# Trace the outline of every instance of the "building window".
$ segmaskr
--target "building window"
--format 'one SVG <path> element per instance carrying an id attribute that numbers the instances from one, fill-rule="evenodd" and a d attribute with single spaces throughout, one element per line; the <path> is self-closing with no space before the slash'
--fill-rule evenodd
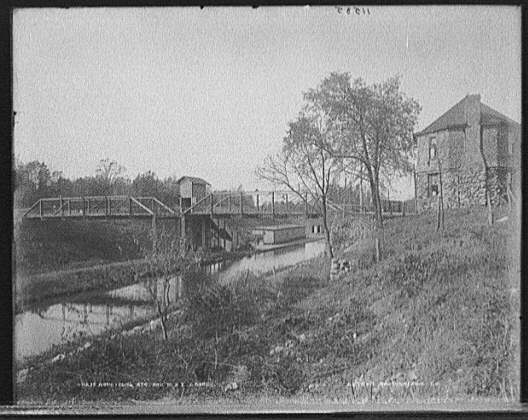
<path id="1" fill-rule="evenodd" d="M 509 155 L 513 155 L 513 143 L 514 142 L 510 141 L 508 143 L 508 153 Z"/>
<path id="2" fill-rule="evenodd" d="M 430 197 L 434 197 L 438 195 L 439 193 L 439 175 L 437 174 L 428 174 L 428 183 L 427 196 Z"/>
<path id="3" fill-rule="evenodd" d="M 433 137 L 429 139 L 429 161 L 436 159 L 437 155 L 437 146 L 436 139 L 437 138 Z"/>

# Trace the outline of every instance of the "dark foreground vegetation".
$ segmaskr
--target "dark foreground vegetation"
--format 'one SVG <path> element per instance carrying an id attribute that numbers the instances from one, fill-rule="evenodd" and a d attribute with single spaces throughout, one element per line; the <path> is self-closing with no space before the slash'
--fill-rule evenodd
<path id="1" fill-rule="evenodd" d="M 19 220 L 16 224 L 14 236 L 15 244 L 16 270 L 17 274 L 26 275 L 38 274 L 61 270 L 84 268 L 102 264 L 137 259 L 142 257 L 142 248 L 148 246 L 151 242 L 149 230 L 151 223 L 139 220 L 129 221 L 101 221 L 49 220 L 43 222 L 39 220 Z"/>
<path id="2" fill-rule="evenodd" d="M 321 258 L 268 278 L 243 277 L 227 285 L 213 284 L 210 279 L 196 275 L 188 282 L 181 315 L 169 319 L 167 341 L 159 330 L 133 335 L 97 339 L 86 350 L 53 363 L 43 364 L 29 371 L 24 381 L 18 384 L 18 399 L 25 403 L 80 403 L 94 401 L 112 402 L 159 399 L 176 404 L 196 404 L 225 399 L 243 404 L 271 398 L 286 398 L 297 401 L 336 399 L 349 402 L 380 401 L 417 401 L 492 398 L 515 400 L 518 394 L 517 341 L 518 286 L 514 271 L 519 263 L 512 235 L 516 226 L 512 219 L 487 227 L 485 213 L 478 209 L 446 212 L 445 232 L 436 232 L 436 220 L 433 214 L 388 221 L 385 233 L 384 259 L 375 265 L 369 240 L 351 242 L 341 234 L 339 252 L 352 262 L 352 270 L 330 282 L 328 262 Z"/>
<path id="3" fill-rule="evenodd" d="M 95 290 L 109 290 L 125 286 L 139 281 L 138 276 L 150 276 L 148 264 L 143 257 L 152 249 L 151 222 L 142 220 L 104 221 L 48 220 L 43 222 L 39 220 L 23 220 L 19 217 L 16 224 L 15 235 L 15 274 L 17 291 L 15 305 L 17 314 L 27 305 L 45 302 L 51 298 Z M 199 253 L 202 264 L 221 261 L 238 259 L 253 253 L 249 244 L 252 228 L 260 221 L 243 219 L 232 222 L 232 228 L 239 232 L 240 248 L 229 252 L 221 249 L 214 249 Z M 158 235 L 171 235 L 176 233 L 176 221 L 172 220 L 158 221 Z M 289 222 L 287 219 L 265 221 L 269 224 Z"/>

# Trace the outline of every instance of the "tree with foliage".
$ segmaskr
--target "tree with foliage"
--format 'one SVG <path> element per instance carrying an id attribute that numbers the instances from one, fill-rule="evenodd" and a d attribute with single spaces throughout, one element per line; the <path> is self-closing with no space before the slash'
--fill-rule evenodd
<path id="1" fill-rule="evenodd" d="M 18 207 L 27 207 L 31 205 L 38 199 L 48 196 L 50 188 L 53 182 L 51 176 L 50 170 L 44 162 L 34 161 L 25 164 L 18 160 L 15 167 L 15 205 Z"/>
<path id="2" fill-rule="evenodd" d="M 318 88 L 310 91 L 309 96 L 313 101 L 317 101 L 331 117 L 335 136 L 330 136 L 325 148 L 335 156 L 356 161 L 364 168 L 369 183 L 378 226 L 383 227 L 381 207 L 380 180 L 383 175 L 410 173 L 412 169 L 412 154 L 414 146 L 413 133 L 421 107 L 414 99 L 406 97 L 400 90 L 400 77 L 393 77 L 384 82 L 368 86 L 361 78 L 351 81 L 349 73 L 333 73 L 322 82 Z"/>
<path id="3" fill-rule="evenodd" d="M 132 182 L 132 191 L 133 195 L 138 196 L 148 196 L 152 195 L 156 196 L 160 185 L 160 182 L 158 178 L 155 173 L 151 171 L 147 171 L 147 172 L 137 175 L 135 179 Z"/>
<path id="4" fill-rule="evenodd" d="M 332 135 L 325 138 L 326 145 L 321 146 L 333 156 L 357 162 L 365 171 L 370 187 L 378 233 L 383 230 L 383 222 L 380 189 L 380 178 L 396 173 L 402 174 L 411 172 L 414 144 L 413 133 L 421 107 L 414 99 L 406 97 L 401 91 L 400 86 L 401 82 L 399 77 L 391 77 L 385 82 L 368 85 L 360 78 L 352 81 L 348 73 L 332 73 L 315 89 L 308 92 L 308 97 L 312 102 L 317 102 L 330 118 Z"/>
<path id="5" fill-rule="evenodd" d="M 101 160 L 96 170 L 96 180 L 98 184 L 99 194 L 106 195 L 110 195 L 114 193 L 114 188 L 120 179 L 122 174 L 127 170 L 115 161 L 106 158 Z"/>
<path id="6" fill-rule="evenodd" d="M 303 110 L 295 121 L 289 123 L 288 133 L 284 138 L 281 152 L 274 156 L 268 156 L 265 160 L 264 165 L 257 169 L 257 175 L 262 179 L 279 186 L 285 187 L 300 197 L 304 202 L 309 201 L 321 212 L 328 255 L 333 258 L 333 249 L 330 234 L 330 226 L 328 214 L 329 205 L 328 198 L 331 187 L 334 183 L 339 173 L 340 163 L 324 146 L 330 142 L 329 138 L 332 134 L 328 120 L 328 116 L 317 102 L 310 100 L 309 96 L 305 94 L 306 104 Z"/>

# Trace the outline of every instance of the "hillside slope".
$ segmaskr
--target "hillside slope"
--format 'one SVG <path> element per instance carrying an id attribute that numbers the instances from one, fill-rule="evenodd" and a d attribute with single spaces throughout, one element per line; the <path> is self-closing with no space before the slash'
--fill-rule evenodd
<path id="1" fill-rule="evenodd" d="M 518 396 L 518 325 L 515 320 L 518 312 L 518 236 L 515 222 L 510 220 L 488 227 L 482 209 L 448 211 L 445 233 L 437 233 L 433 214 L 387 221 L 384 248 L 385 258 L 380 264 L 374 264 L 371 242 L 342 243 L 353 266 L 351 271 L 332 281 L 328 280 L 328 261 L 319 259 L 268 279 L 245 278 L 228 286 L 210 284 L 189 292 L 186 300 L 187 316 L 172 320 L 169 341 L 161 340 L 159 331 L 96 341 L 87 350 L 51 365 L 42 365 L 29 372 L 18 393 L 26 401 L 70 401 L 165 398 L 179 404 L 194 404 L 197 397 L 216 400 L 235 398 L 238 403 L 254 403 L 271 398 L 286 398 L 297 401 L 324 401 L 330 398 L 348 402 L 373 401 L 419 401 L 493 398 L 512 401 Z M 83 388 L 78 386 L 78 377 L 86 381 L 119 383 L 141 378 L 144 383 L 192 383 L 207 381 L 209 387 L 178 389 L 173 387 Z M 224 386 L 236 382 L 236 389 Z M 192 285 L 203 284 L 195 278 Z"/>

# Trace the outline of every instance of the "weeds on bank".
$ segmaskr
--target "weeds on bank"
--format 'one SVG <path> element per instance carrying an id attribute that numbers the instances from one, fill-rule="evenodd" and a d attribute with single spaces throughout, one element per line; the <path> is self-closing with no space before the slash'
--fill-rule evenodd
<path id="1" fill-rule="evenodd" d="M 247 275 L 228 285 L 216 284 L 213 279 L 195 275 L 188 283 L 182 318 L 171 320 L 168 341 L 162 342 L 159 332 L 99 341 L 74 360 L 67 359 L 30 374 L 19 390 L 24 399 L 43 401 L 73 399 L 84 400 L 129 398 L 150 399 L 169 395 L 176 399 L 231 396 L 243 399 L 253 395 L 271 395 L 322 398 L 341 398 L 348 401 L 379 401 L 487 397 L 514 399 L 519 390 L 512 370 L 513 356 L 518 349 L 513 334 L 513 315 L 509 291 L 511 284 L 508 274 L 517 263 L 512 256 L 509 239 L 513 225 L 499 225 L 488 228 L 478 212 L 446 213 L 446 230 L 441 234 L 435 232 L 434 217 L 405 218 L 387 222 L 384 247 L 385 257 L 378 265 L 373 263 L 371 246 L 357 247 L 345 256 L 353 262 L 353 270 L 332 282 L 328 281 L 328 261 L 319 259 L 269 280 Z M 81 380 L 115 383 L 137 381 L 139 377 L 147 383 L 207 383 L 207 387 L 160 388 L 146 387 L 97 389 L 78 386 Z"/>

